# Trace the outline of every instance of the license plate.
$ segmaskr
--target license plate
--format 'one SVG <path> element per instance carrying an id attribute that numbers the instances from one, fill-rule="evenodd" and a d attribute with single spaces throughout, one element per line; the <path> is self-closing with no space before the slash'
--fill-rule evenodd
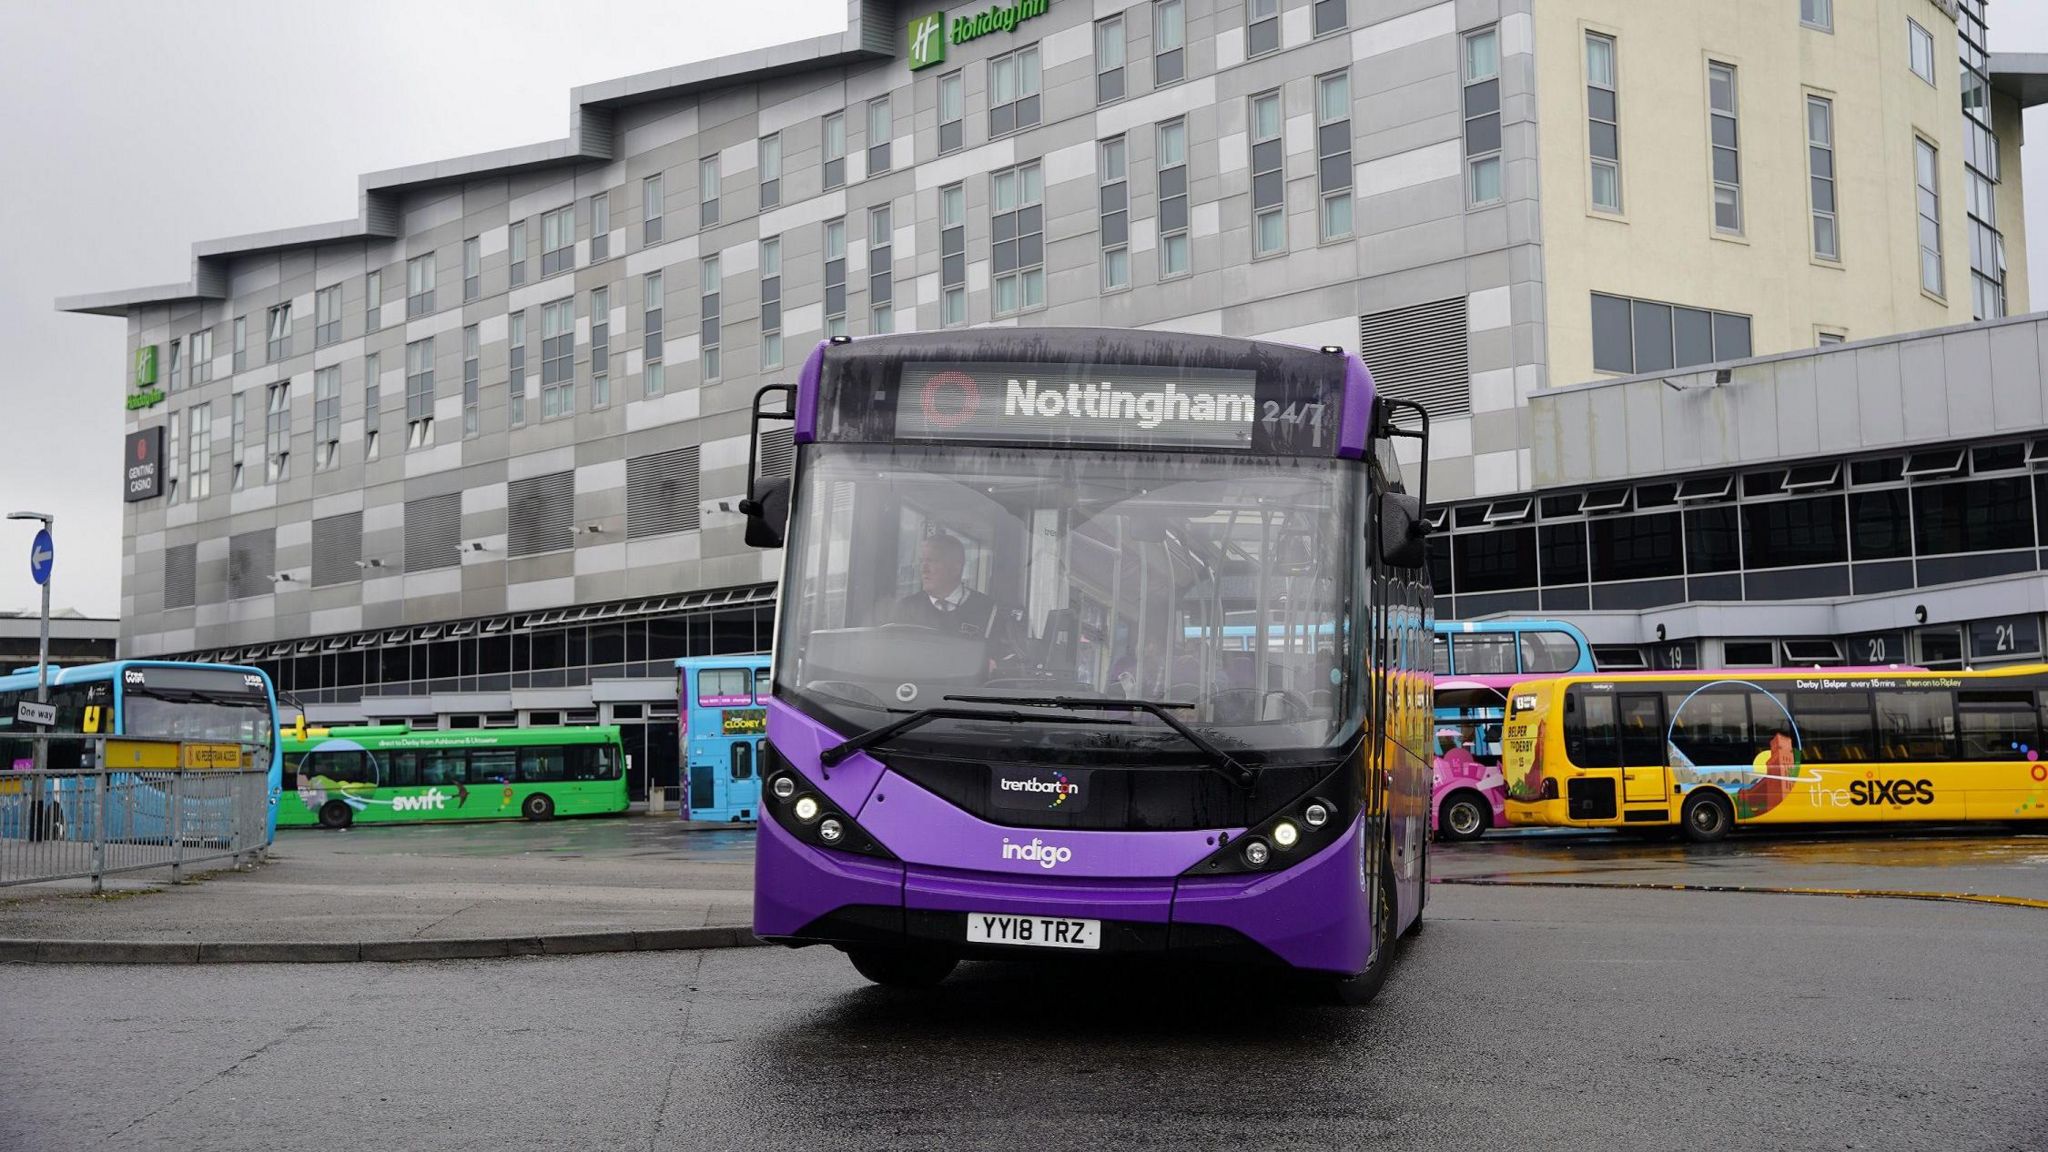
<path id="1" fill-rule="evenodd" d="M 1099 950 L 1101 945 L 1101 921 L 1092 919 L 968 913 L 966 942 L 1009 945 L 1090 950 Z"/>

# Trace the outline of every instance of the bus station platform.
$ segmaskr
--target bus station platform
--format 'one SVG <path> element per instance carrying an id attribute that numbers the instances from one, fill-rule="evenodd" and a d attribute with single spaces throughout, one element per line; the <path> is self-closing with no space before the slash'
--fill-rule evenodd
<path id="1" fill-rule="evenodd" d="M 750 827 L 686 825 L 671 816 L 633 815 L 614 818 L 282 831 L 264 864 L 179 884 L 132 879 L 96 899 L 79 888 L 40 884 L 0 890 L 0 962 L 146 963 L 391 961 L 750 946 L 754 834 Z M 1738 835 L 1719 845 L 1695 846 L 1586 831 L 1531 830 L 1491 833 L 1476 842 L 1433 846 L 1429 871 L 1435 885 L 1537 889 L 1563 887 L 1887 898 L 2005 905 L 2024 917 L 2048 910 L 2048 835 L 1980 827 L 1883 831 L 1823 830 Z"/>
<path id="2" fill-rule="evenodd" d="M 525 822 L 281 830 L 264 864 L 171 886 L 160 873 L 109 885 L 107 896 L 93 897 L 80 886 L 45 884 L 0 889 L 0 961 L 132 963 L 384 961 L 751 945 L 753 829 L 688 827 L 670 815 Z"/>

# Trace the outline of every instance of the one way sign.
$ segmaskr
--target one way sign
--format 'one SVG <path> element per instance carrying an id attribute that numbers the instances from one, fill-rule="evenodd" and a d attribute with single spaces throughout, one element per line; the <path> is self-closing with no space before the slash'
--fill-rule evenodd
<path id="1" fill-rule="evenodd" d="M 19 723 L 49 727 L 56 725 L 57 711 L 55 704 L 39 703 L 31 701 L 23 701 L 18 704 L 17 717 Z"/>

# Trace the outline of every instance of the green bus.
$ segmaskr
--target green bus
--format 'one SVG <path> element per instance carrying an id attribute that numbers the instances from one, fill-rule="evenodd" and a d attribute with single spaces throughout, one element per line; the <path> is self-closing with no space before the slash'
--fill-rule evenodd
<path id="1" fill-rule="evenodd" d="M 285 730 L 283 734 L 283 794 L 278 805 L 278 825 L 346 828 L 355 823 L 418 823 L 523 818 L 538 821 L 556 816 L 624 813 L 628 806 L 624 755 L 617 726 L 536 727 L 511 729 L 414 730 L 403 724 Z"/>

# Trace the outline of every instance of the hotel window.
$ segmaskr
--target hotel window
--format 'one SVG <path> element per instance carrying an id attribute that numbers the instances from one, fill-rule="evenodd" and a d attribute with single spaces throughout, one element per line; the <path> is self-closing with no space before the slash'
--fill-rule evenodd
<path id="1" fill-rule="evenodd" d="M 381 328 L 382 290 L 382 279 L 381 270 L 373 270 L 365 274 L 366 311 L 365 324 L 366 334 L 377 331 Z"/>
<path id="2" fill-rule="evenodd" d="M 525 219 L 511 223 L 508 227 L 508 282 L 511 287 L 518 287 L 525 284 L 528 249 L 527 238 L 528 227 Z"/>
<path id="3" fill-rule="evenodd" d="M 213 360 L 211 349 L 212 328 L 205 328 L 191 333 L 188 339 L 188 359 L 190 363 L 190 379 L 195 386 L 212 380 Z"/>
<path id="4" fill-rule="evenodd" d="M 1162 86 L 1180 81 L 1185 75 L 1185 10 L 1183 0 L 1154 0 L 1153 11 L 1154 87 Z"/>
<path id="5" fill-rule="evenodd" d="M 1741 181 L 1738 137 L 1736 72 L 1734 66 L 1711 61 L 1708 66 L 1708 83 L 1710 107 L 1710 128 L 1715 230 L 1738 234 L 1742 231 Z"/>
<path id="6" fill-rule="evenodd" d="M 1345 28 L 1348 21 L 1347 5 L 1346 0 L 1313 0 L 1313 35 L 1319 37 Z"/>
<path id="7" fill-rule="evenodd" d="M 369 353 L 364 358 L 364 451 L 366 460 L 378 458 L 381 417 L 381 356 L 377 353 Z M 235 482 L 239 488 L 241 475 L 240 454 L 242 417 L 240 398 L 237 394 L 234 416 L 234 440 L 236 461 L 234 466 Z"/>
<path id="8" fill-rule="evenodd" d="M 164 491 L 167 505 L 174 505 L 180 502 L 180 491 L 183 443 L 182 434 L 182 413 L 173 410 L 166 417 L 167 450 L 164 459 L 165 482 Z"/>
<path id="9" fill-rule="evenodd" d="M 268 309 L 268 359 L 271 364 L 279 362 L 289 357 L 292 320 L 292 305 L 288 302 Z"/>
<path id="10" fill-rule="evenodd" d="M 1914 74 L 1930 85 L 1937 85 L 1935 69 L 1935 54 L 1934 39 L 1928 30 L 1909 17 L 1908 21 L 1909 49 L 1909 65 Z"/>
<path id="11" fill-rule="evenodd" d="M 1944 291 L 1940 226 L 1940 209 L 1937 174 L 1938 152 L 1934 145 L 1916 135 L 1915 142 L 1916 190 L 1920 260 L 1920 282 L 1923 289 L 1936 295 L 1942 295 Z"/>
<path id="12" fill-rule="evenodd" d="M 331 468 L 338 462 L 338 447 L 340 436 L 340 368 L 336 366 L 317 370 L 315 375 L 314 438 L 314 467 L 316 471 Z"/>
<path id="13" fill-rule="evenodd" d="M 590 241 L 591 261 L 596 262 L 608 259 L 610 222 L 608 192 L 600 192 L 590 197 L 591 215 L 591 234 Z"/>
<path id="14" fill-rule="evenodd" d="M 1126 141 L 1120 136 L 1099 144 L 1099 227 L 1102 249 L 1101 288 L 1106 291 L 1128 288 L 1130 284 L 1128 237 L 1128 193 Z"/>
<path id="15" fill-rule="evenodd" d="M 1254 57 L 1275 51 L 1279 48 L 1279 0 L 1247 0 L 1247 56 Z"/>
<path id="16" fill-rule="evenodd" d="M 966 264 L 965 259 L 965 201 L 964 186 L 957 184 L 940 189 L 941 254 L 941 323 L 948 326 L 963 324 L 967 318 Z"/>
<path id="17" fill-rule="evenodd" d="M 662 175 L 658 173 L 642 180 L 643 205 L 643 247 L 660 242 L 663 232 L 662 222 L 664 207 Z"/>
<path id="18" fill-rule="evenodd" d="M 1250 102 L 1249 128 L 1254 248 L 1254 257 L 1283 253 L 1287 247 L 1286 225 L 1283 120 L 1280 94 L 1278 90 L 1253 96 Z"/>
<path id="19" fill-rule="evenodd" d="M 720 259 L 716 254 L 701 259 L 700 266 L 700 368 L 702 382 L 713 382 L 721 377 L 721 297 L 722 277 Z"/>
<path id="20" fill-rule="evenodd" d="M 1095 43 L 1096 100 L 1099 105 L 1121 100 L 1125 94 L 1125 76 L 1126 46 L 1122 17 L 1116 16 L 1096 22 L 1094 26 Z"/>
<path id="21" fill-rule="evenodd" d="M 963 143 L 964 87 L 962 72 L 956 71 L 940 76 L 938 84 L 939 139 L 939 154 L 943 155 L 959 150 Z"/>
<path id="22" fill-rule="evenodd" d="M 1593 293 L 1591 299 L 1594 363 L 1596 371 L 1630 374 L 1679 369 L 1752 356 L 1751 323 L 1750 316 Z"/>
<path id="23" fill-rule="evenodd" d="M 867 163 L 867 175 L 872 176 L 889 171 L 892 166 L 891 141 L 894 127 L 890 100 L 887 95 L 870 101 L 867 106 L 868 136 Z"/>
<path id="24" fill-rule="evenodd" d="M 188 426 L 189 442 L 186 481 L 188 501 L 202 500 L 210 496 L 211 448 L 211 404 L 199 404 L 189 410 Z M 329 369 L 337 374 L 339 369 Z"/>
<path id="25" fill-rule="evenodd" d="M 823 228 L 823 260 L 825 335 L 829 337 L 846 335 L 846 240 L 844 219 L 826 221 Z"/>
<path id="26" fill-rule="evenodd" d="M 541 267 L 542 279 L 574 268 L 575 209 L 572 205 L 542 215 L 543 249 Z"/>
<path id="27" fill-rule="evenodd" d="M 480 281 L 481 266 L 480 239 L 475 236 L 463 240 L 463 300 L 466 302 L 478 299 L 480 295 Z"/>
<path id="28" fill-rule="evenodd" d="M 229 455 L 231 471 L 231 491 L 242 491 L 245 483 L 242 456 L 242 452 L 246 428 L 246 402 L 244 393 L 236 392 L 230 397 L 231 421 Z M 374 425 L 373 419 L 369 424 Z"/>
<path id="29" fill-rule="evenodd" d="M 511 312 L 508 316 L 508 418 L 511 425 L 516 427 L 526 423 L 527 377 L 526 369 L 527 347 L 527 315 L 524 309 Z"/>
<path id="30" fill-rule="evenodd" d="M 764 371 L 782 367 L 781 245 L 779 237 L 770 237 L 760 241 L 761 347 L 761 366 Z"/>
<path id="31" fill-rule="evenodd" d="M 291 303 L 287 302 L 270 309 L 270 364 L 278 363 L 291 355 Z"/>
<path id="32" fill-rule="evenodd" d="M 1349 75 L 1347 70 L 1318 78 L 1318 189 L 1321 199 L 1319 232 L 1321 240 L 1326 241 L 1349 237 L 1353 228 L 1353 173 L 1351 161 L 1351 103 Z"/>
<path id="33" fill-rule="evenodd" d="M 780 202 L 780 182 L 782 174 L 782 155 L 779 133 L 759 139 L 757 164 L 760 187 L 759 194 L 760 208 L 764 210 L 778 206 Z"/>
<path id="34" fill-rule="evenodd" d="M 989 63 L 990 89 L 989 131 L 992 138 L 1036 126 L 1040 120 L 1040 59 L 1037 44 L 993 59 Z"/>
<path id="35" fill-rule="evenodd" d="M 234 318 L 232 325 L 232 371 L 237 372 L 245 370 L 247 366 L 247 316 L 239 316 Z"/>
<path id="36" fill-rule="evenodd" d="M 275 484 L 287 478 L 290 447 L 290 384 L 287 380 L 267 387 L 266 422 L 266 483 Z"/>
<path id="37" fill-rule="evenodd" d="M 592 377 L 591 396 L 593 411 L 610 406 L 609 367 L 609 334 L 610 328 L 609 287 L 599 287 L 590 292 L 590 360 Z"/>
<path id="38" fill-rule="evenodd" d="M 700 158 L 699 171 L 700 213 L 699 224 L 700 231 L 720 223 L 720 164 L 717 156 Z"/>
<path id="39" fill-rule="evenodd" d="M 1588 32 L 1585 44 L 1591 203 L 1597 211 L 1621 212 L 1618 136 L 1618 94 L 1616 72 L 1616 42 L 1611 36 Z"/>
<path id="40" fill-rule="evenodd" d="M 653 272 L 643 277 L 643 357 L 645 364 L 643 380 L 644 394 L 649 397 L 661 396 L 665 390 L 665 372 L 662 361 L 665 340 L 664 325 L 664 290 L 662 272 Z"/>
<path id="41" fill-rule="evenodd" d="M 329 345 L 340 341 L 342 333 L 342 295 L 340 286 L 336 285 L 318 291 L 315 296 L 316 314 L 316 347 Z"/>
<path id="42" fill-rule="evenodd" d="M 893 287 L 893 214 L 891 205 L 884 204 L 870 210 L 868 243 L 870 332 L 877 334 L 894 332 Z"/>
<path id="43" fill-rule="evenodd" d="M 573 296 L 543 305 L 542 313 L 541 392 L 541 415 L 544 420 L 573 414 L 575 316 Z"/>
<path id="44" fill-rule="evenodd" d="M 408 446 L 415 448 L 433 444 L 434 402 L 434 341 L 432 336 L 406 344 L 406 416 L 408 428 Z"/>
<path id="45" fill-rule="evenodd" d="M 822 125 L 823 175 L 823 189 L 828 191 L 845 186 L 845 159 L 846 145 L 844 113 L 834 113 L 823 118 Z"/>
<path id="46" fill-rule="evenodd" d="M 1467 200 L 1470 207 L 1491 204 L 1502 200 L 1502 137 L 1499 94 L 1498 30 L 1493 27 L 1465 35 L 1463 42 L 1463 75 L 1464 139 L 1467 175 Z"/>
<path id="47" fill-rule="evenodd" d="M 1806 101 L 1813 250 L 1816 256 L 1831 261 L 1840 259 L 1832 129 L 1832 102 L 1824 98 L 1809 96 Z"/>
<path id="48" fill-rule="evenodd" d="M 435 310 L 435 274 L 434 253 L 429 253 L 407 260 L 407 313 L 408 319 L 426 316 Z"/>
<path id="49" fill-rule="evenodd" d="M 480 434 L 480 340 L 478 326 L 470 325 L 463 328 L 463 373 L 462 378 L 463 434 L 465 438 Z"/>
<path id="50" fill-rule="evenodd" d="M 1044 306 L 1045 300 L 1043 237 L 1043 195 L 1042 172 L 1037 162 L 997 173 L 992 179 L 992 259 L 994 311 L 997 316 L 1011 315 Z"/>
<path id="51" fill-rule="evenodd" d="M 168 342 L 167 351 L 168 366 L 166 392 L 175 393 L 184 390 L 183 373 L 182 341 L 174 339 Z"/>
<path id="52" fill-rule="evenodd" d="M 1188 274 L 1191 265 L 1190 252 L 1185 121 L 1179 119 L 1158 125 L 1155 152 L 1155 168 L 1157 173 L 1159 276 L 1162 280 Z"/>
<path id="53" fill-rule="evenodd" d="M 1799 0 L 1800 12 L 1800 20 L 1803 25 L 1822 31 L 1832 31 L 1832 0 Z"/>

